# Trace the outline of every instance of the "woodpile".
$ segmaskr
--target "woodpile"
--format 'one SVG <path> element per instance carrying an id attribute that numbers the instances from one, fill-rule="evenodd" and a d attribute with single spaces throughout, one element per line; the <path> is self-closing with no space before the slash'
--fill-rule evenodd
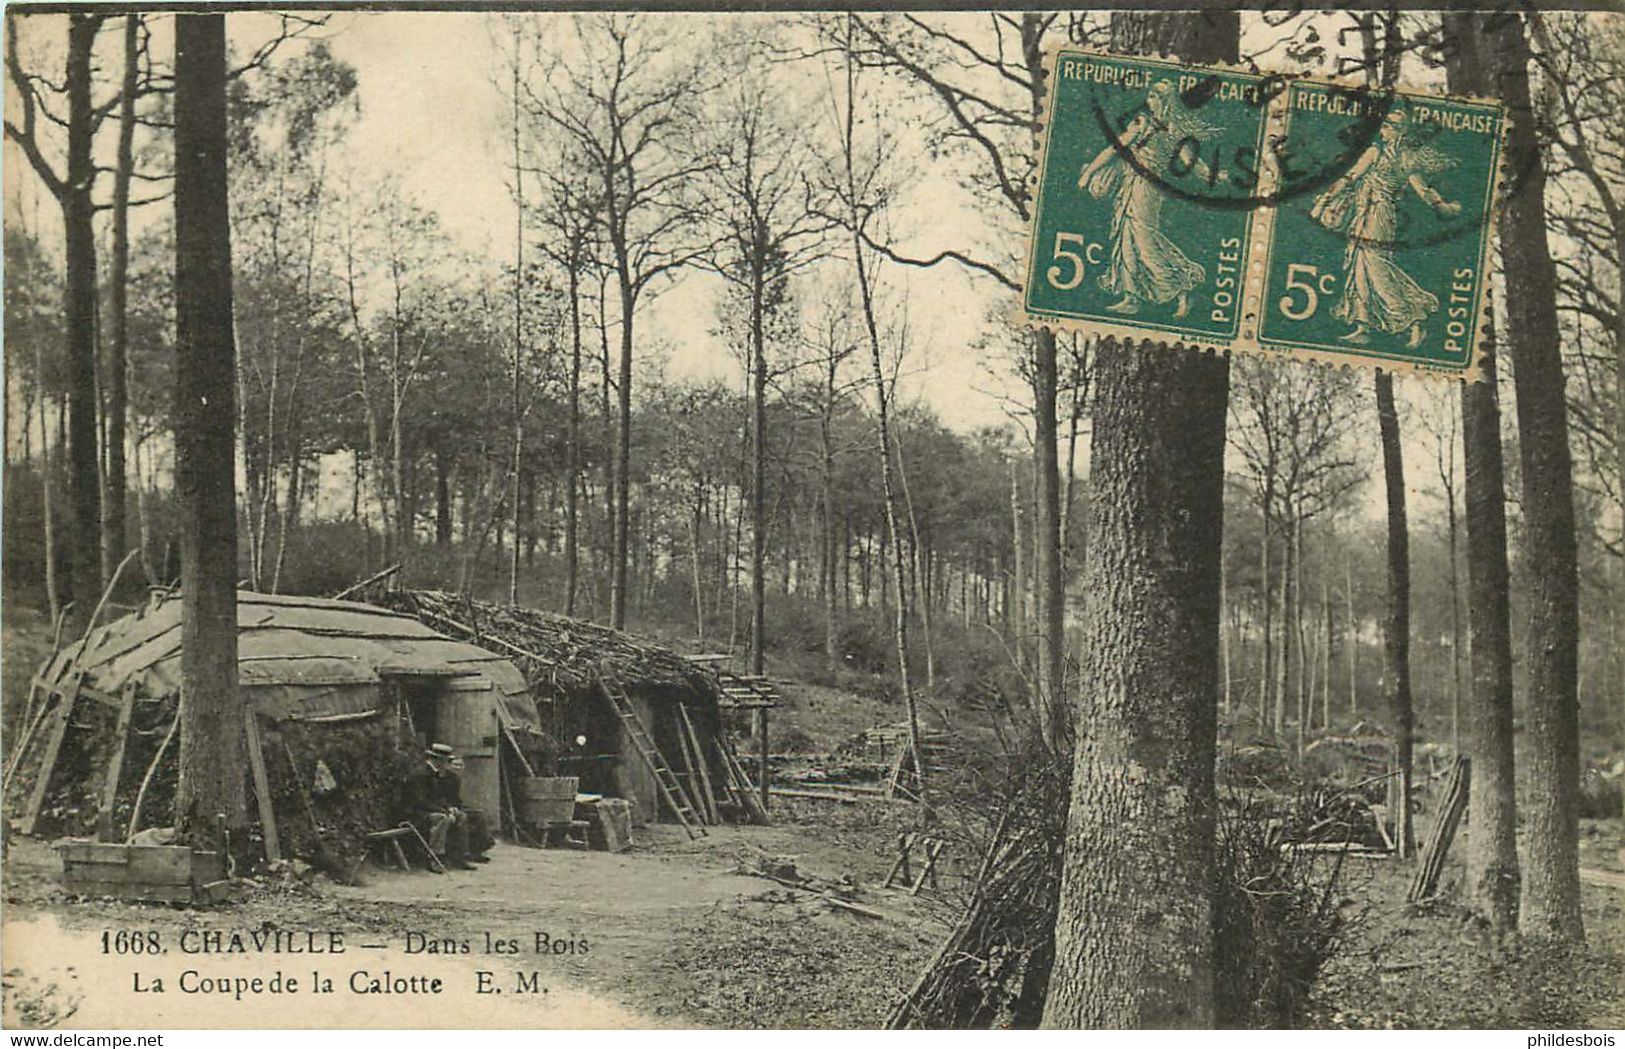
<path id="1" fill-rule="evenodd" d="M 622 679 L 715 695 L 718 687 L 712 674 L 669 649 L 621 631 L 536 609 L 478 601 L 445 591 L 397 589 L 372 595 L 376 604 L 410 614 L 441 633 L 501 653 L 519 667 L 534 690 L 583 696 L 597 691 L 600 664 L 608 662 Z"/>
<path id="2" fill-rule="evenodd" d="M 1407 896 L 1408 903 L 1420 903 L 1432 898 L 1435 894 L 1447 855 L 1468 803 L 1470 788 L 1470 759 L 1458 756 L 1454 762 L 1437 817 L 1427 840 L 1418 869 Z"/>

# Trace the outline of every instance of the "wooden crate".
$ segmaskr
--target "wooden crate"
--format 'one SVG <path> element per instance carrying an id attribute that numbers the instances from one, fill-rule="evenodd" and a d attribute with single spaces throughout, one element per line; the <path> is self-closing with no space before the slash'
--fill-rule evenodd
<path id="1" fill-rule="evenodd" d="M 70 842 L 59 847 L 63 865 L 62 878 L 65 889 L 77 893 L 126 899 L 185 903 L 208 902 L 217 896 L 214 886 L 225 878 L 220 853 L 196 851 L 184 846 L 131 845 Z"/>

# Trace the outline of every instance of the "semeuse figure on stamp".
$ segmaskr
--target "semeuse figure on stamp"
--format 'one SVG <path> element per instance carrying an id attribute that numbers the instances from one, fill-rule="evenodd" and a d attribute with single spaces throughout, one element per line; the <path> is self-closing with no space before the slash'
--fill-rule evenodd
<path id="1" fill-rule="evenodd" d="M 1187 257 L 1177 245 L 1160 231 L 1164 191 L 1149 173 L 1169 169 L 1171 160 L 1186 150 L 1223 129 L 1206 124 L 1181 102 L 1172 81 L 1161 80 L 1149 87 L 1145 111 L 1137 114 L 1115 141 L 1104 147 L 1080 173 L 1077 186 L 1098 199 L 1114 193 L 1110 263 L 1098 280 L 1101 288 L 1122 298 L 1105 308 L 1120 314 L 1138 314 L 1143 304 L 1161 305 L 1174 301 L 1174 319 L 1185 317 L 1190 308 L 1190 291 L 1206 281 L 1205 267 Z M 1205 180 L 1227 179 L 1224 170 L 1215 172 L 1197 155 L 1189 168 Z"/>
<path id="2" fill-rule="evenodd" d="M 1333 183 L 1315 201 L 1309 213 L 1314 220 L 1349 237 L 1344 256 L 1343 293 L 1334 308 L 1334 315 L 1354 326 L 1340 339 L 1359 344 L 1368 343 L 1372 327 L 1390 335 L 1408 331 L 1407 347 L 1416 348 L 1424 338 L 1423 320 L 1440 308 L 1439 298 L 1419 285 L 1394 259 L 1393 245 L 1400 231 L 1400 205 L 1407 188 L 1441 215 L 1452 216 L 1461 212 L 1460 202 L 1447 201 L 1425 178 L 1451 167 L 1454 162 L 1435 148 L 1407 140 L 1407 116 L 1397 109 L 1386 116 L 1376 143 L 1368 147 L 1346 174 Z"/>

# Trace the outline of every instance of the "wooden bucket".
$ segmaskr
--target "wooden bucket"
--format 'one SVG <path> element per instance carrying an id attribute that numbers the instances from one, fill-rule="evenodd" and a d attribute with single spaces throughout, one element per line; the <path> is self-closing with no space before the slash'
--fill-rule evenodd
<path id="1" fill-rule="evenodd" d="M 515 799 L 519 817 L 526 825 L 537 826 L 569 822 L 574 818 L 575 802 L 580 777 L 524 777 L 519 780 Z"/>

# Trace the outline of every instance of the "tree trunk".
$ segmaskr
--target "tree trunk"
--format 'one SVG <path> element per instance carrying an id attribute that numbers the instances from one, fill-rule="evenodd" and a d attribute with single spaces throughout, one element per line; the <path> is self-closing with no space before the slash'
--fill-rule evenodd
<path id="1" fill-rule="evenodd" d="M 1046 746 L 1057 753 L 1064 748 L 1069 719 L 1064 688 L 1064 617 L 1065 601 L 1060 546 L 1060 484 L 1058 460 L 1057 387 L 1058 382 L 1056 338 L 1052 331 L 1042 330 L 1033 335 L 1034 344 L 1035 462 L 1035 518 L 1036 574 L 1035 587 L 1039 620 L 1037 689 L 1042 717 L 1039 727 Z"/>
<path id="2" fill-rule="evenodd" d="M 631 394 L 633 371 L 633 313 L 635 302 L 631 279 L 622 266 L 620 296 L 622 314 L 621 333 L 621 354 L 619 363 L 618 415 L 616 428 L 611 565 L 610 624 L 615 629 L 625 629 L 627 609 L 627 578 L 629 527 L 629 480 L 631 421 Z"/>
<path id="3" fill-rule="evenodd" d="M 752 452 L 751 473 L 751 606 L 750 667 L 753 674 L 764 674 L 765 623 L 765 552 L 767 516 L 766 507 L 766 412 L 767 372 L 763 326 L 764 292 L 761 258 L 752 258 L 750 357 L 751 383 L 751 408 L 750 427 Z"/>
<path id="4" fill-rule="evenodd" d="M 820 433 L 821 439 L 821 496 L 823 543 L 828 574 L 827 592 L 824 596 L 824 646 L 828 670 L 834 672 L 839 665 L 839 614 L 837 590 L 837 574 L 844 559 L 844 551 L 840 550 L 835 530 L 834 491 L 834 452 L 831 414 L 833 410 L 835 366 L 833 354 L 825 390 L 826 400 Z"/>
<path id="5" fill-rule="evenodd" d="M 453 532 L 453 519 L 450 488 L 449 466 L 445 450 L 437 447 L 434 453 L 436 517 L 436 546 L 443 548 L 449 545 Z"/>
<path id="6" fill-rule="evenodd" d="M 1346 618 L 1344 632 L 1347 660 L 1349 709 L 1352 718 L 1358 720 L 1358 694 L 1357 671 L 1358 649 L 1358 625 L 1355 618 L 1354 589 L 1352 570 L 1352 556 L 1348 548 L 1345 548 L 1345 606 Z"/>
<path id="7" fill-rule="evenodd" d="M 226 48 L 224 15 L 176 15 L 175 99 L 176 353 L 175 476 L 182 517 L 182 697 L 177 815 L 184 838 L 195 845 L 238 851 L 248 842 L 241 715 L 237 692 L 236 525 L 234 471 L 234 349 L 232 327 L 232 290 L 226 162 Z"/>
<path id="8" fill-rule="evenodd" d="M 1221 552 L 1219 571 L 1220 634 L 1219 639 L 1221 671 L 1221 707 L 1227 714 L 1232 706 L 1231 647 L 1228 610 L 1228 584 L 1226 564 Z"/>
<path id="9" fill-rule="evenodd" d="M 1212 886 L 1219 612 L 1218 594 L 1227 361 L 1158 347 L 1105 342 L 1097 352 L 1088 534 L 1084 557 L 1084 667 L 1055 964 L 1044 1021 L 1050 1027 L 1209 1027 L 1213 1024 Z M 1232 14 L 1228 36 L 1234 48 L 1236 23 Z"/>
<path id="10" fill-rule="evenodd" d="M 519 56 L 521 44 L 516 23 L 514 38 L 515 58 L 512 68 L 512 149 L 515 205 L 515 270 L 512 289 L 514 334 L 511 386 L 512 467 L 511 471 L 513 543 L 509 568 L 508 605 L 517 605 L 521 554 L 521 474 L 524 439 L 521 406 L 521 364 L 524 343 L 523 320 L 524 246 L 524 226 L 525 206 L 523 186 L 524 177 L 520 146 L 520 69 Z"/>
<path id="11" fill-rule="evenodd" d="M 1270 492 L 1266 489 L 1261 517 L 1260 571 L 1259 601 L 1262 612 L 1261 651 L 1259 665 L 1259 692 L 1258 725 L 1261 733 L 1269 734 L 1274 727 L 1272 694 L 1273 656 L 1273 597 L 1270 576 L 1271 503 Z"/>
<path id="12" fill-rule="evenodd" d="M 1275 665 L 1271 668 L 1272 682 L 1271 687 L 1275 701 L 1273 720 L 1273 731 L 1277 738 L 1283 737 L 1286 730 L 1287 685 L 1291 638 L 1290 621 L 1290 590 L 1292 575 L 1292 563 L 1290 533 L 1289 527 L 1283 537 L 1281 576 L 1277 590 L 1276 618 L 1279 623 L 1280 642 L 1277 648 Z"/>
<path id="13" fill-rule="evenodd" d="M 73 525 L 70 531 L 70 585 L 76 623 L 85 624 L 102 591 L 100 465 L 98 460 L 96 355 L 97 273 L 92 192 L 94 177 L 92 91 L 92 53 L 103 15 L 73 14 L 70 19 L 66 67 L 67 121 L 67 175 L 61 200 L 66 248 L 65 311 L 70 383 L 68 401 L 70 501 Z"/>
<path id="14" fill-rule="evenodd" d="M 922 638 L 925 657 L 926 687 L 929 693 L 935 690 L 935 660 L 932 631 L 932 598 L 929 565 L 929 551 L 923 546 L 917 517 L 908 482 L 908 476 L 900 438 L 894 445 L 897 473 L 909 524 L 911 560 L 915 567 L 916 596 L 921 622 Z"/>
<path id="15" fill-rule="evenodd" d="M 1445 487 L 1444 493 L 1447 503 L 1447 538 L 1449 549 L 1450 588 L 1452 623 L 1451 648 L 1450 717 L 1452 750 L 1457 755 L 1462 754 L 1461 717 L 1465 655 L 1463 650 L 1465 642 L 1460 583 L 1459 524 L 1454 486 L 1453 482 Z"/>
<path id="16" fill-rule="evenodd" d="M 1013 459 L 1010 463 L 1010 495 L 1012 526 L 1012 553 L 1013 561 L 1010 606 L 1007 617 L 1012 623 L 1012 639 L 1018 662 L 1024 673 L 1026 669 L 1027 632 L 1026 571 L 1024 553 L 1025 543 L 1018 475 Z"/>
<path id="17" fill-rule="evenodd" d="M 1329 584 L 1323 581 L 1321 585 L 1322 595 L 1323 638 L 1322 657 L 1322 678 L 1321 682 L 1322 698 L 1322 716 L 1321 727 L 1323 732 L 1329 733 L 1331 729 L 1331 689 L 1333 630 L 1333 620 Z"/>
<path id="18" fill-rule="evenodd" d="M 568 288 L 571 328 L 571 349 L 566 442 L 565 544 L 565 590 L 564 615 L 573 617 L 576 613 L 579 554 L 580 421 L 580 392 L 582 361 L 582 336 L 579 297 L 579 274 L 573 265 L 568 272 Z"/>
<path id="19" fill-rule="evenodd" d="M 1108 341 L 1097 350 L 1084 591 L 1084 669 L 1054 962 L 1043 1019 L 1045 1027 L 1211 1027 L 1215 1021 L 1213 955 L 1214 773 L 1217 727 L 1219 595 L 1228 360 L 1221 357 Z M 1239 37 L 1237 13 L 1112 15 L 1113 51 L 1176 54 L 1193 61 L 1235 61 Z"/>
<path id="20" fill-rule="evenodd" d="M 1387 511 L 1387 547 L 1388 601 L 1384 624 L 1384 680 L 1396 741 L 1398 811 L 1396 815 L 1396 839 L 1402 859 L 1410 856 L 1414 848 L 1411 803 L 1414 727 L 1409 664 L 1410 579 L 1406 501 L 1400 431 L 1391 373 L 1378 371 L 1375 383 L 1383 458 Z"/>
<path id="21" fill-rule="evenodd" d="M 107 393 L 106 504 L 104 508 L 102 547 L 102 574 L 107 578 L 123 556 L 127 543 L 126 503 L 127 491 L 126 441 L 128 410 L 128 325 L 129 199 L 134 166 L 133 141 L 139 66 L 138 42 L 142 16 L 131 12 L 124 17 L 124 72 L 120 103 L 120 119 L 113 192 L 110 309 L 112 315 L 107 370 Z"/>
<path id="22" fill-rule="evenodd" d="M 1566 398 L 1556 311 L 1555 271 L 1547 241 L 1544 200 L 1545 179 L 1530 98 L 1529 53 L 1521 19 L 1498 18 L 1492 36 L 1498 94 L 1506 100 L 1511 121 L 1507 161 L 1522 177 L 1508 197 L 1501 235 L 1503 269 L 1519 278 L 1508 286 L 1507 339 L 1513 363 L 1522 473 L 1528 591 L 1526 783 L 1531 787 L 1522 808 L 1527 837 L 1522 886 L 1521 927 L 1526 934 L 1576 941 L 1583 938 L 1578 869 L 1579 740 L 1577 682 L 1578 602 L 1577 555 Z"/>

